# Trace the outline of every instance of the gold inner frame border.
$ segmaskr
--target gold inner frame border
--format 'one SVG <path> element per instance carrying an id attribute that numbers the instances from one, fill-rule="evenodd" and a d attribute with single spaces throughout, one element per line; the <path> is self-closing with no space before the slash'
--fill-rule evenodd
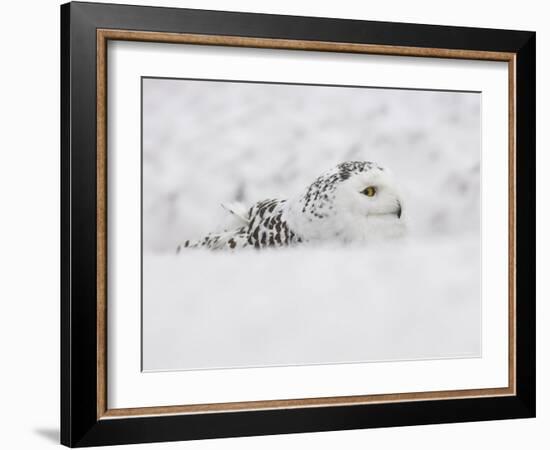
<path id="1" fill-rule="evenodd" d="M 516 164 L 516 53 L 436 48 L 431 48 L 334 42 L 294 40 L 232 36 L 173 33 L 107 29 L 97 29 L 97 67 L 96 103 L 97 112 L 97 273 L 97 419 L 101 420 L 127 417 L 228 412 L 279 409 L 303 408 L 399 402 L 506 396 L 516 395 Z M 109 409 L 107 403 L 107 218 L 107 46 L 109 40 L 240 47 L 369 54 L 398 56 L 500 61 L 508 63 L 509 84 L 508 139 L 508 199 L 509 212 L 508 227 L 509 267 L 508 306 L 509 310 L 508 329 L 508 386 L 500 388 L 397 393 L 347 396 L 200 404 Z"/>

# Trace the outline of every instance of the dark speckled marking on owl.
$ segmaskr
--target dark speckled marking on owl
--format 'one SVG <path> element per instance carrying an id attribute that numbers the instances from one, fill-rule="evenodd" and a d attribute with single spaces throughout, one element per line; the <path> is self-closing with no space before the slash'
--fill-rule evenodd
<path id="1" fill-rule="evenodd" d="M 342 163 L 337 165 L 335 170 L 329 172 L 319 177 L 309 186 L 301 200 L 301 212 L 308 216 L 308 221 L 321 220 L 329 215 L 318 210 L 328 208 L 329 210 L 333 209 L 331 204 L 335 197 L 334 193 L 339 183 L 348 179 L 354 174 L 370 170 L 374 167 L 378 167 L 375 163 L 360 161 L 352 161 Z"/>
<path id="2" fill-rule="evenodd" d="M 268 199 L 258 202 L 249 209 L 246 218 L 247 224 L 237 229 L 224 233 L 214 234 L 210 234 L 198 241 L 191 244 L 187 240 L 185 246 L 193 248 L 202 247 L 213 249 L 222 249 L 226 248 L 233 249 L 243 248 L 249 246 L 259 249 L 267 247 L 275 247 L 289 245 L 299 242 L 297 235 L 289 231 L 289 227 L 283 219 L 283 212 L 282 208 L 287 200 Z"/>
<path id="3" fill-rule="evenodd" d="M 288 231 L 288 226 L 282 217 L 282 207 L 287 200 L 268 199 L 257 203 L 249 211 L 247 231 L 248 238 L 247 242 L 257 248 L 261 248 L 288 245 L 298 242 L 295 238 L 290 238 Z"/>

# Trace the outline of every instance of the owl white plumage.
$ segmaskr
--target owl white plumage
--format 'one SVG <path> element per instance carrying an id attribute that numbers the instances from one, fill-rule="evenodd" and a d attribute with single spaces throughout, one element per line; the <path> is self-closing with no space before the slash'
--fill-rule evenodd
<path id="1" fill-rule="evenodd" d="M 320 176 L 303 191 L 294 197 L 282 200 L 270 199 L 258 202 L 247 210 L 232 206 L 227 208 L 232 216 L 233 226 L 219 233 L 211 233 L 196 242 L 185 241 L 181 247 L 224 249 L 277 247 L 307 243 L 336 241 L 342 243 L 363 242 L 400 236 L 406 232 L 404 204 L 396 183 L 389 171 L 373 162 L 363 161 L 343 162 Z"/>

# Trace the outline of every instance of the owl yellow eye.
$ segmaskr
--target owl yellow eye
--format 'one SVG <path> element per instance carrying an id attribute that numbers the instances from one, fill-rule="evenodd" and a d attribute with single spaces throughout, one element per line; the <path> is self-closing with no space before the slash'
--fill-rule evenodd
<path id="1" fill-rule="evenodd" d="M 370 186 L 366 188 L 361 192 L 365 195 L 369 197 L 373 197 L 376 193 L 376 188 L 372 186 Z"/>

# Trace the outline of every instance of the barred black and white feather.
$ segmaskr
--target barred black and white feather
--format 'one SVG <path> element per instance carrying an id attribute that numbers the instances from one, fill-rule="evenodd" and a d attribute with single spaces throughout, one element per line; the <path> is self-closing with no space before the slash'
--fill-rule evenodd
<path id="1" fill-rule="evenodd" d="M 186 248 L 197 248 L 222 249 L 226 248 L 230 249 L 251 247 L 257 248 L 285 246 L 301 242 L 301 238 L 294 233 L 283 218 L 284 208 L 286 200 L 270 199 L 258 202 L 249 209 L 244 217 L 240 216 L 245 223 L 235 229 L 216 233 L 211 233 L 196 242 L 185 241 L 181 247 Z M 228 209 L 230 214 L 237 215 L 235 211 Z"/>

